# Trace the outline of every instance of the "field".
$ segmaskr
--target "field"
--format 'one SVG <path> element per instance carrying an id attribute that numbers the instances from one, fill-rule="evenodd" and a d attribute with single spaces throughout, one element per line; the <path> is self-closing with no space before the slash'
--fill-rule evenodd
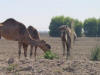
<path id="1" fill-rule="evenodd" d="M 38 48 L 37 53 L 37 59 L 38 60 L 34 61 L 34 54 L 33 56 L 30 60 L 30 58 L 26 60 L 24 57 L 23 53 L 23 49 L 22 52 L 21 58 L 19 61 L 18 56 L 18 47 L 17 42 L 13 41 L 10 41 L 3 39 L 0 40 L 0 75 L 100 75 L 100 62 L 98 61 L 90 61 L 90 57 L 92 49 L 93 48 L 97 45 L 100 45 L 100 38 L 91 37 L 82 37 L 77 39 L 73 45 L 72 49 L 71 50 L 71 55 L 69 59 L 67 60 L 66 61 L 66 56 L 63 56 L 62 53 L 62 46 L 60 38 L 56 38 L 50 37 L 47 35 L 42 34 L 41 36 L 40 34 L 41 39 L 43 39 L 47 41 L 51 46 L 52 48 L 51 50 L 59 56 L 59 59 L 55 59 L 51 60 L 45 59 L 43 57 L 44 54 L 42 50 Z M 14 59 L 14 63 L 11 65 L 8 64 L 8 60 L 10 59 Z M 29 56 L 29 51 L 30 51 L 28 47 L 28 58 Z"/>

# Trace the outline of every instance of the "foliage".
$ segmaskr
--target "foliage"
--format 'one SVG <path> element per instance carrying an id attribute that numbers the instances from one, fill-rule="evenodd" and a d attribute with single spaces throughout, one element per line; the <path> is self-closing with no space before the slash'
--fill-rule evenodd
<path id="1" fill-rule="evenodd" d="M 60 58 L 58 56 L 50 51 L 47 51 L 44 56 L 44 58 L 49 59 Z"/>
<path id="2" fill-rule="evenodd" d="M 100 60 L 100 47 L 95 47 L 91 53 L 91 60 L 95 61 Z"/>
<path id="3" fill-rule="evenodd" d="M 97 34 L 97 20 L 94 18 L 89 18 L 84 21 L 84 25 L 85 35 L 88 36 L 96 36 Z"/>
<path id="4" fill-rule="evenodd" d="M 74 29 L 78 37 L 81 37 L 82 35 L 82 31 L 83 25 L 82 27 L 82 22 L 81 22 L 76 19 L 75 21 L 74 19 Z"/>
<path id="5" fill-rule="evenodd" d="M 84 32 L 86 36 L 100 36 L 100 19 L 97 20 L 96 18 L 91 18 L 85 19 L 85 21 L 83 23 L 80 21 L 76 19 L 71 18 L 71 17 L 57 16 L 52 18 L 50 23 L 49 30 L 50 30 L 49 35 L 53 37 L 59 37 L 61 33 L 60 32 L 58 28 L 60 27 L 58 26 L 65 25 L 69 25 L 67 26 L 71 27 L 72 19 L 74 22 L 74 26 L 73 26 L 76 33 L 78 37 L 82 36 L 83 32 L 82 34 L 82 30 L 84 27 Z"/>
<path id="6" fill-rule="evenodd" d="M 64 24 L 69 26 L 71 29 L 71 24 L 73 19 L 69 17 L 65 17 L 64 20 Z"/>
<path id="7" fill-rule="evenodd" d="M 98 22 L 97 32 L 98 31 L 97 33 L 100 38 L 100 20 L 99 18 L 97 22 Z"/>
<path id="8" fill-rule="evenodd" d="M 57 37 L 60 36 L 60 32 L 58 28 L 60 26 L 64 24 L 64 16 L 58 16 L 54 17 L 51 19 L 50 26 L 49 25 L 50 33 L 49 31 L 50 36 L 51 36 L 55 37 L 53 36 Z"/>

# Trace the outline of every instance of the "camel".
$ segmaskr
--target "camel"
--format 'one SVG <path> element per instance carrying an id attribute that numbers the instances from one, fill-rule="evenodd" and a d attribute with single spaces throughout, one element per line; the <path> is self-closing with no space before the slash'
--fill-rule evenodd
<path id="1" fill-rule="evenodd" d="M 40 38 L 37 30 L 33 27 L 32 26 L 28 26 L 28 28 L 27 29 L 32 39 L 36 40 L 40 40 Z M 38 46 L 35 46 L 35 53 L 34 51 L 35 61 L 36 59 L 36 54 L 37 48 Z M 32 53 L 33 46 L 31 46 L 32 49 L 30 51 L 30 59 L 32 56 L 33 51 Z M 45 48 L 43 46 L 39 46 L 40 49 L 41 48 L 44 52 L 45 50 Z M 28 45 L 29 44 L 23 44 L 23 48 L 26 47 L 27 49 Z M 51 48 L 49 44 L 48 44 L 44 41 L 46 43 L 46 47 L 48 47 L 50 49 Z"/>
<path id="2" fill-rule="evenodd" d="M 8 40 L 18 41 L 18 46 L 19 50 L 18 51 L 19 57 L 20 59 L 21 52 L 21 48 L 23 44 L 34 46 L 40 46 L 44 48 L 44 52 L 49 51 L 47 50 L 51 49 L 46 46 L 47 44 L 42 40 L 37 40 L 31 39 L 31 38 L 24 24 L 21 23 L 12 18 L 10 18 L 4 21 L 5 22 L 0 23 L 0 36 L 1 36 Z M 23 47 L 24 49 L 24 56 L 27 57 L 27 47 Z M 32 51 L 32 48 L 31 49 Z"/>
<path id="3" fill-rule="evenodd" d="M 73 39 L 71 39 L 71 35 L 72 31 L 71 30 L 68 26 L 64 25 L 63 25 L 59 27 L 59 29 L 61 32 L 61 37 L 63 49 L 63 57 L 65 54 L 65 45 L 67 48 L 67 59 L 68 57 L 69 56 L 70 56 L 71 43 L 73 42 L 71 42 Z M 75 41 L 76 39 L 76 35 L 74 31 L 74 39 Z"/>

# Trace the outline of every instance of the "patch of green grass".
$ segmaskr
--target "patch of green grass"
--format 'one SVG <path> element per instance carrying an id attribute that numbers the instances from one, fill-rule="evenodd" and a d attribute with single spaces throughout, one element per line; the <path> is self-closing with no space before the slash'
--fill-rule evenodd
<path id="1" fill-rule="evenodd" d="M 14 71 L 15 67 L 18 65 L 16 64 L 10 64 L 7 68 L 8 71 Z"/>
<path id="2" fill-rule="evenodd" d="M 44 56 L 44 58 L 48 59 L 52 59 L 51 60 L 55 58 L 58 59 L 59 57 L 58 58 L 57 54 L 50 52 L 52 51 L 47 51 Z"/>
<path id="3" fill-rule="evenodd" d="M 100 61 L 100 47 L 97 46 L 92 50 L 91 55 L 91 60 L 96 61 Z"/>

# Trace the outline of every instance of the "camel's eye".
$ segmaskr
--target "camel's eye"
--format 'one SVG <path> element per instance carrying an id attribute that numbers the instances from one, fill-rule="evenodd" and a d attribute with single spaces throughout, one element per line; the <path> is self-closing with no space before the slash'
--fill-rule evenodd
<path id="1" fill-rule="evenodd" d="M 46 44 L 47 48 L 50 49 L 51 49 L 51 46 L 48 44 Z"/>

